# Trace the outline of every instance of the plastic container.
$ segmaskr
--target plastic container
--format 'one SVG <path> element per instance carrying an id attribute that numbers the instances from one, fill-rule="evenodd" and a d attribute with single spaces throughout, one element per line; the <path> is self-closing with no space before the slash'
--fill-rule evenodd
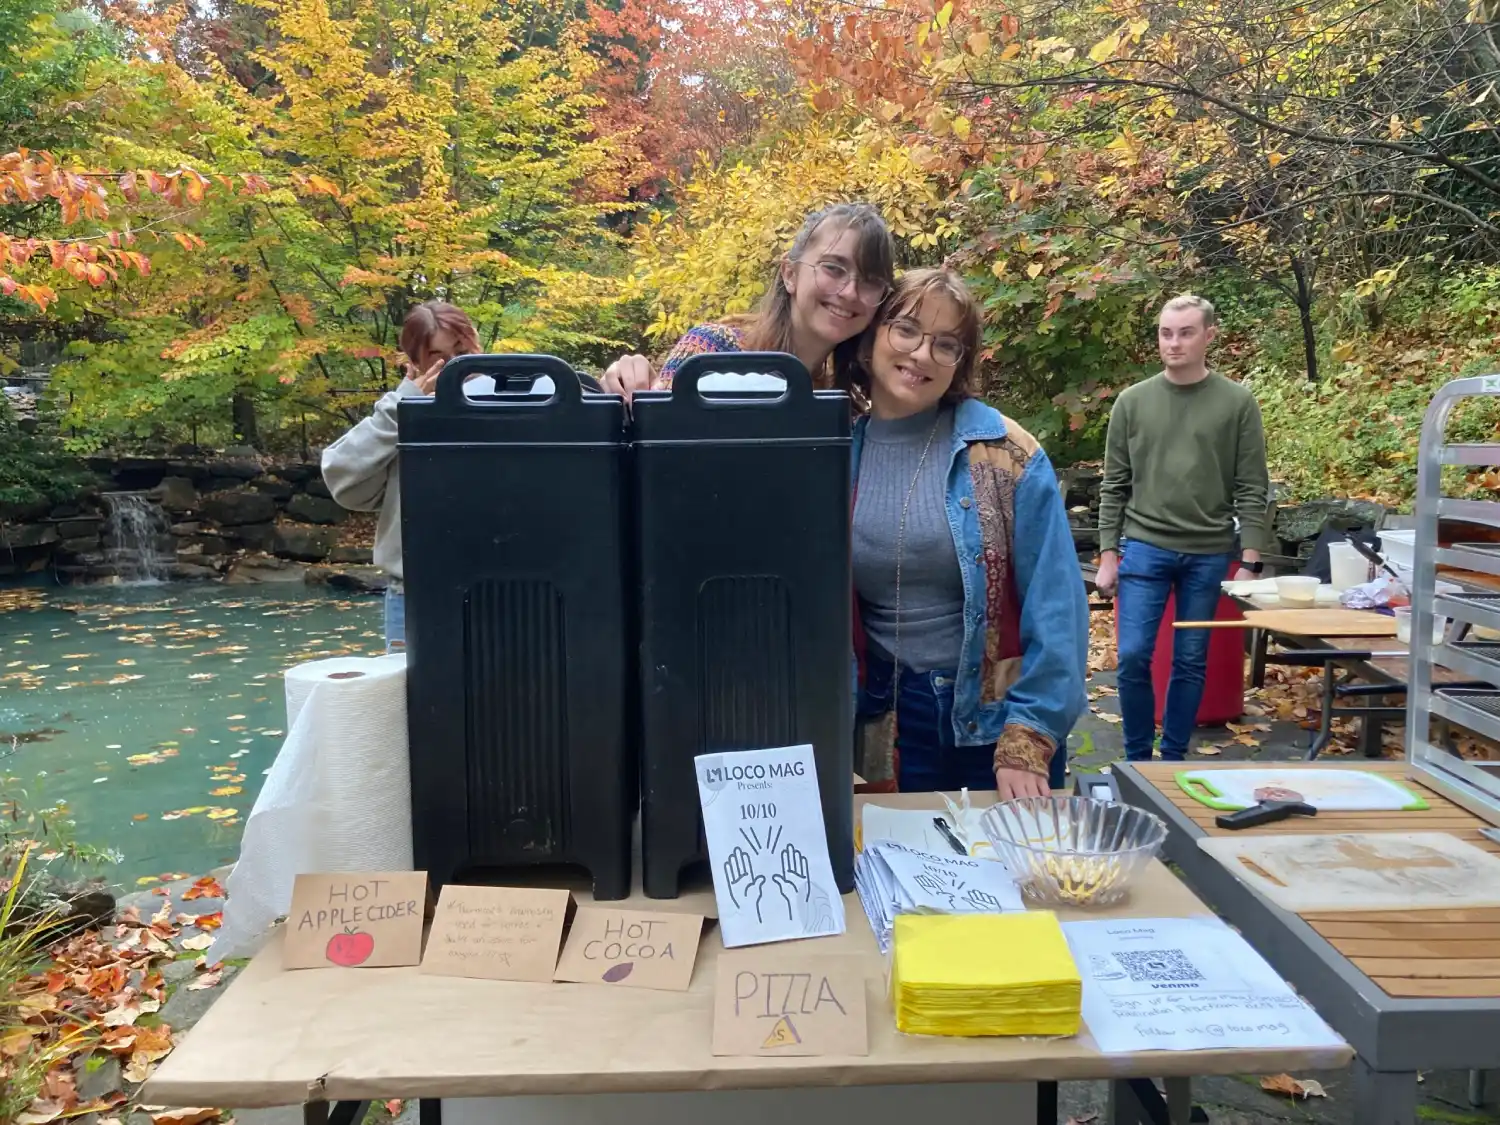
<path id="1" fill-rule="evenodd" d="M 1027 899 L 1051 906 L 1104 906 L 1124 899 L 1134 878 L 1154 859 L 1166 837 L 1166 824 L 1153 814 L 1131 806 L 1074 796 L 1070 797 L 1030 797 L 996 804 L 982 815 L 980 824 L 999 858 L 1016 879 Z"/>
<path id="2" fill-rule="evenodd" d="M 1195 720 L 1196 726 L 1213 726 L 1243 717 L 1245 702 L 1245 643 L 1242 629 L 1210 629 L 1204 690 Z M 1173 625 L 1176 615 L 1175 594 L 1169 595 L 1153 649 L 1152 677 L 1155 706 L 1154 721 L 1159 725 L 1164 713 L 1166 696 L 1170 681 L 1174 641 L 1178 632 Z M 1239 620 L 1243 615 L 1238 604 L 1227 595 L 1222 595 L 1215 609 L 1214 620 Z M 1226 577 L 1231 576 L 1239 566 L 1237 562 L 1231 564 Z M 1116 642 L 1118 648 L 1118 616 L 1115 617 Z"/>
<path id="3" fill-rule="evenodd" d="M 1315 605 L 1319 583 L 1317 577 L 1305 576 L 1282 576 L 1275 579 L 1277 593 L 1281 606 L 1285 608 L 1309 608 Z"/>
<path id="4" fill-rule="evenodd" d="M 1416 532 L 1414 528 L 1404 530 L 1387 530 L 1379 532 L 1380 546 L 1383 559 L 1395 568 L 1409 572 L 1415 568 L 1415 544 Z"/>
<path id="5" fill-rule="evenodd" d="M 551 355 L 464 356 L 447 364 L 432 398 L 404 398 L 398 408 L 407 635 L 413 838 L 415 863 L 439 886 L 466 869 L 562 863 L 587 867 L 598 899 L 623 899 L 631 888 L 631 828 L 638 795 L 633 747 L 633 681 L 631 580 L 624 534 L 628 498 L 624 403 L 617 396 L 583 395 L 576 372 Z M 501 393 L 466 399 L 462 379 L 475 371 L 494 376 Z M 552 394 L 529 393 L 535 377 L 546 375 L 556 386 Z"/>
<path id="6" fill-rule="evenodd" d="M 1354 545 L 1348 542 L 1329 543 L 1330 582 L 1334 590 L 1340 593 L 1370 580 L 1372 567 L 1368 559 L 1361 555 Z"/>
<path id="7" fill-rule="evenodd" d="M 1402 644 L 1410 644 L 1412 633 L 1412 611 L 1410 606 L 1402 606 L 1394 609 L 1396 621 L 1396 639 Z M 1447 625 L 1447 617 L 1434 614 L 1431 638 L 1431 644 L 1437 645 L 1443 642 Z"/>
<path id="8" fill-rule="evenodd" d="M 639 586 L 643 884 L 648 897 L 675 898 L 684 867 L 707 859 L 692 759 L 701 753 L 812 744 L 833 874 L 841 893 L 853 887 L 853 746 L 852 599 L 850 568 L 850 402 L 843 392 L 814 392 L 806 369 L 792 356 L 766 353 L 693 356 L 678 371 L 671 391 L 638 393 L 632 405 Z M 787 381 L 784 391 L 704 394 L 697 384 L 710 373 L 775 373 Z"/>

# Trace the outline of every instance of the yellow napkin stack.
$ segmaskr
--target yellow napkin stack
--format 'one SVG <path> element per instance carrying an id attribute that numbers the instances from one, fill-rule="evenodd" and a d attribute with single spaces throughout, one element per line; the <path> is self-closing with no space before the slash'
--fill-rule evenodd
<path id="1" fill-rule="evenodd" d="M 1021 913 L 932 915 L 904 914 L 895 917 L 891 987 L 898 1030 L 908 1033 L 957 1036 L 1025 1035 L 1062 1037 L 1077 1034 L 1081 1023 L 1081 978 L 1055 914 L 1030 910 Z"/>

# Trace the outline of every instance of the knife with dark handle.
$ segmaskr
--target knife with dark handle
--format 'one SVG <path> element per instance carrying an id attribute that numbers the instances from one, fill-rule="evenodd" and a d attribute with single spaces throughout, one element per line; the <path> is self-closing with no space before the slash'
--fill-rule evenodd
<path id="1" fill-rule="evenodd" d="M 1298 800 L 1264 801 L 1232 813 L 1218 815 L 1214 821 L 1219 827 L 1228 830 L 1239 830 L 1271 823 L 1297 815 L 1304 816 L 1317 816 L 1316 806 Z"/>

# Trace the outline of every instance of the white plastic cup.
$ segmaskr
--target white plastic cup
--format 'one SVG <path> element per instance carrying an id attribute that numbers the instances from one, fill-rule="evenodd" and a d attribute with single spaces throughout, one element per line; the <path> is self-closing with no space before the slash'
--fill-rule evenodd
<path id="1" fill-rule="evenodd" d="M 1331 583 L 1334 590 L 1340 593 L 1369 581 L 1371 564 L 1350 542 L 1336 542 L 1329 545 L 1329 556 Z"/>

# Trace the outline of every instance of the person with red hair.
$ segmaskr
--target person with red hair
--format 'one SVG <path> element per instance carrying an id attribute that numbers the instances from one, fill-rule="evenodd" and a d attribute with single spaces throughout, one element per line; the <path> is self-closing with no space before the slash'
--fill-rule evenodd
<path id="1" fill-rule="evenodd" d="M 405 646 L 405 621 L 399 484 L 397 460 L 397 403 L 405 397 L 433 395 L 442 367 L 453 357 L 482 352 L 473 322 L 461 309 L 443 301 L 427 301 L 413 307 L 403 320 L 399 346 L 405 358 L 405 377 L 396 389 L 379 398 L 370 416 L 362 420 L 324 450 L 321 460 L 322 476 L 334 500 L 349 510 L 379 512 L 374 548 L 374 563 L 389 576 L 385 606 L 385 631 L 387 652 Z M 494 393 L 494 380 L 487 376 L 471 376 L 464 389 L 467 395 Z"/>

